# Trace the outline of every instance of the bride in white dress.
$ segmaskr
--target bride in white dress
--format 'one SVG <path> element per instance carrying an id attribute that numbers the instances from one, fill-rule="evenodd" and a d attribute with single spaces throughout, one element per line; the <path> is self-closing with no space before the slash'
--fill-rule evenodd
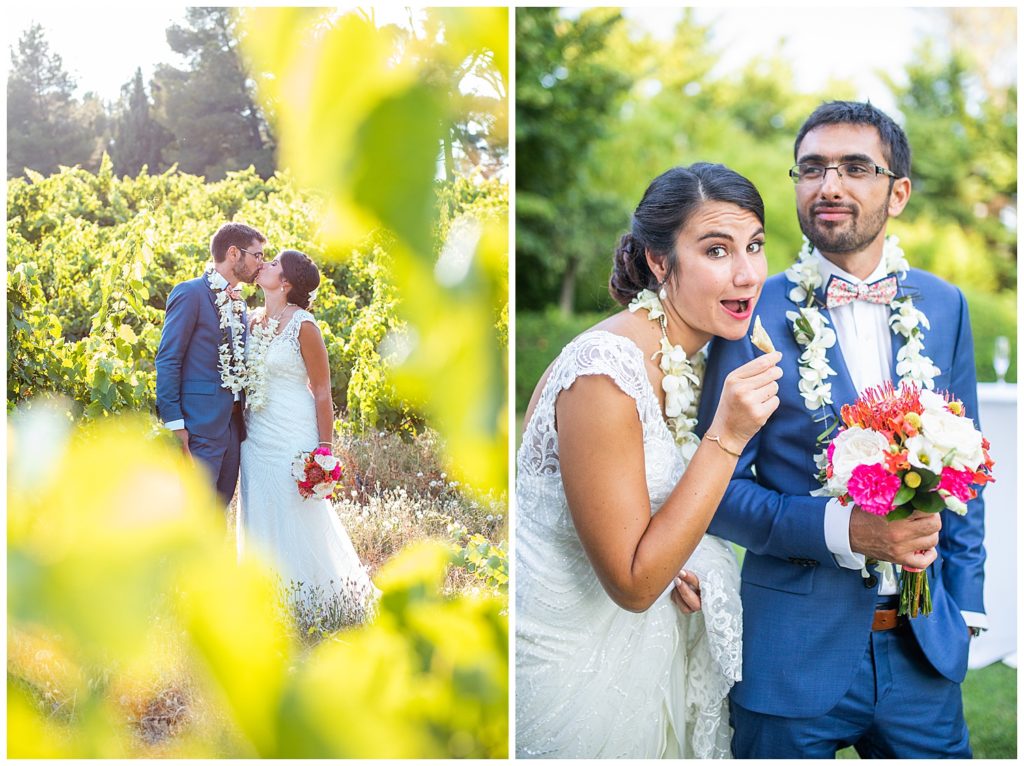
<path id="1" fill-rule="evenodd" d="M 631 308 L 602 321 L 567 345 L 539 382 L 527 412 L 525 432 L 517 460 L 516 615 L 516 748 L 518 757 L 729 757 L 728 690 L 740 678 L 741 628 L 738 566 L 728 543 L 704 534 L 743 448 L 777 407 L 778 352 L 768 353 L 735 370 L 727 380 L 716 416 L 702 441 L 693 434 L 701 368 L 699 353 L 714 334 L 737 340 L 745 335 L 766 274 L 763 203 L 752 183 L 724 166 L 703 163 L 666 172 L 650 184 L 616 253 L 610 288 L 612 296 Z"/>
<path id="2" fill-rule="evenodd" d="M 255 281 L 264 291 L 265 307 L 254 312 L 247 349 L 247 363 L 256 376 L 247 389 L 246 416 L 247 435 L 241 446 L 240 499 L 236 530 L 238 557 L 255 554 L 265 559 L 280 577 L 291 599 L 298 599 L 306 614 L 331 606 L 350 615 L 365 615 L 378 594 L 329 501 L 301 497 L 291 466 L 299 452 L 310 452 L 320 446 L 332 447 L 333 413 L 327 350 L 313 315 L 306 310 L 320 279 L 316 266 L 302 252 L 286 250 L 260 269 Z"/>

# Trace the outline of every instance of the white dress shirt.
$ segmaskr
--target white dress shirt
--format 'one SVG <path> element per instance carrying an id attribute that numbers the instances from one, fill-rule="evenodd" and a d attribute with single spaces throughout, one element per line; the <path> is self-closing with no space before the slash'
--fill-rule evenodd
<path id="1" fill-rule="evenodd" d="M 888 305 L 855 300 L 829 311 L 840 349 L 858 394 L 892 380 L 892 336 L 889 324 L 890 310 Z M 849 536 L 849 521 L 853 506 L 844 507 L 834 498 L 827 503 L 824 520 L 826 544 L 840 567 L 861 570 L 866 562 L 864 554 L 851 552 Z M 888 276 L 882 258 L 868 277 L 862 280 L 843 270 L 815 250 L 824 289 L 832 276 L 840 277 L 855 285 L 865 282 L 871 283 Z M 879 596 L 899 593 L 898 585 L 890 567 L 880 573 Z M 961 612 L 969 626 L 987 628 L 987 618 L 983 613 Z"/>

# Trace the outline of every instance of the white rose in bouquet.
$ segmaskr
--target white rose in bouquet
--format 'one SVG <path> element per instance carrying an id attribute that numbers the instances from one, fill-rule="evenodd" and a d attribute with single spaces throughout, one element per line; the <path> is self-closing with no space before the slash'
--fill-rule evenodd
<path id="1" fill-rule="evenodd" d="M 332 471 L 339 463 L 338 458 L 332 455 L 316 454 L 314 457 L 315 462 L 326 472 Z"/>
<path id="2" fill-rule="evenodd" d="M 952 452 L 950 466 L 957 470 L 975 470 L 985 461 L 982 445 L 982 434 L 976 430 L 972 421 L 968 418 L 955 415 L 943 409 L 940 413 L 926 410 L 921 417 L 921 432 L 934 446 L 943 459 Z M 936 473 L 941 472 L 941 467 L 937 467 Z"/>
<path id="3" fill-rule="evenodd" d="M 832 457 L 833 475 L 828 484 L 830 489 L 845 491 L 854 470 L 858 465 L 882 464 L 889 443 L 884 436 L 877 432 L 851 426 L 836 436 L 832 443 L 834 448 Z"/>

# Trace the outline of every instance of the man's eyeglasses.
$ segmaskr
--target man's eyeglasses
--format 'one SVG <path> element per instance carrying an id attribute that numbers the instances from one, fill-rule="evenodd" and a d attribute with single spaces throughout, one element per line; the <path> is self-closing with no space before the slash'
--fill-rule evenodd
<path id="1" fill-rule="evenodd" d="M 814 183 L 822 182 L 830 169 L 835 171 L 840 179 L 856 182 L 870 180 L 880 174 L 888 176 L 894 179 L 900 177 L 888 169 L 873 163 L 864 161 L 851 161 L 832 166 L 825 166 L 818 163 L 799 163 L 790 168 L 789 174 L 795 184 Z"/>
<path id="2" fill-rule="evenodd" d="M 257 258 L 262 261 L 265 257 L 264 252 L 260 251 L 257 252 L 249 251 L 243 248 L 237 248 L 242 252 L 253 256 Z"/>

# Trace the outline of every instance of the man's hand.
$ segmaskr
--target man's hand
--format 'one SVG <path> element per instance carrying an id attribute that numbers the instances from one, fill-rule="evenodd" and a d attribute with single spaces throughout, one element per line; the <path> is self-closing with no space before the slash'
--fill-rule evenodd
<path id="1" fill-rule="evenodd" d="M 189 434 L 187 430 L 183 428 L 172 431 L 179 439 L 182 444 L 183 453 L 191 460 L 193 458 L 189 448 Z"/>
<path id="2" fill-rule="evenodd" d="M 923 570 L 935 560 L 941 522 L 940 514 L 915 511 L 909 518 L 891 522 L 881 517 L 866 512 L 855 506 L 850 515 L 849 533 L 851 550 L 871 558 Z"/>

